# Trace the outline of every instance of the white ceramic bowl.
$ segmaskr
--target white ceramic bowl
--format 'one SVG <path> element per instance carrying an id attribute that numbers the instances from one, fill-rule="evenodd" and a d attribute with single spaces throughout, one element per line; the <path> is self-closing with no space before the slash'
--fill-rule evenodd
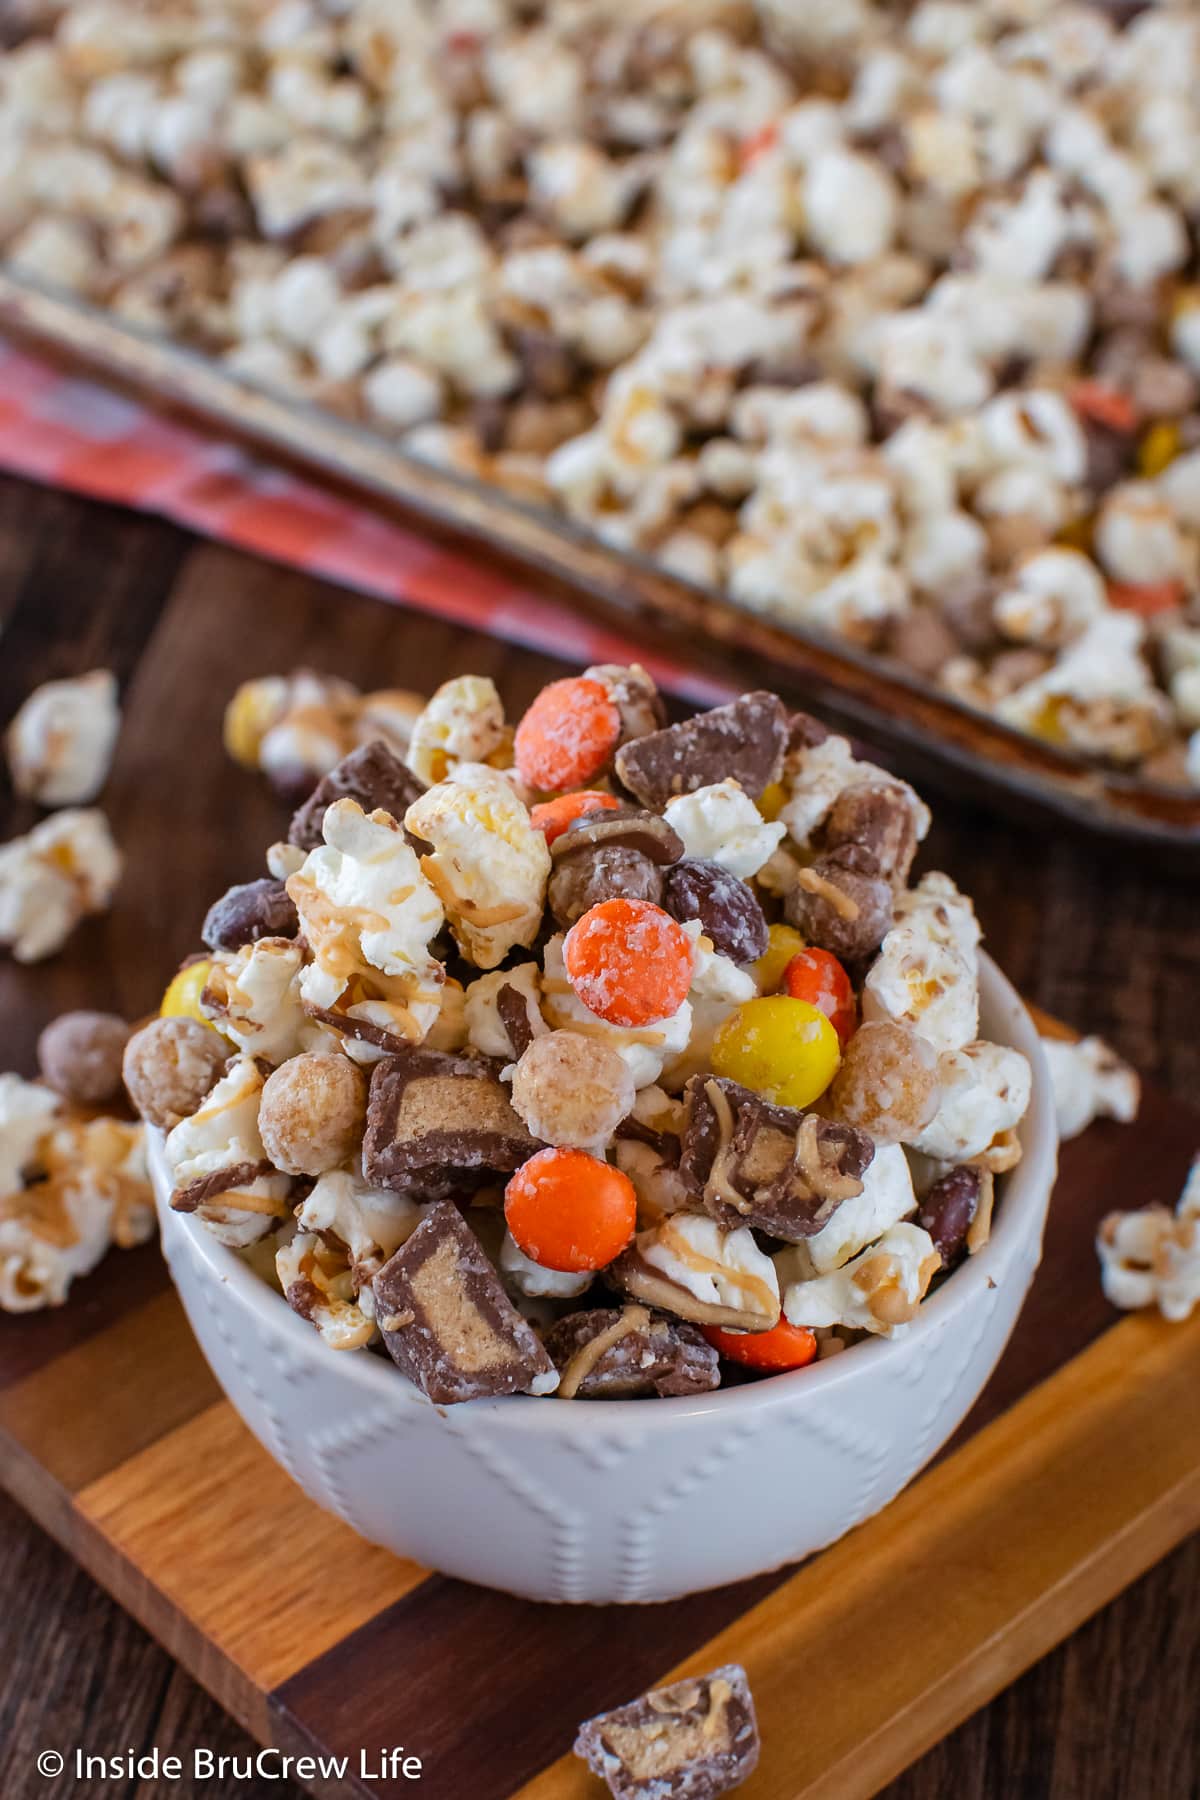
<path id="1" fill-rule="evenodd" d="M 156 1181 L 164 1252 L 193 1329 L 222 1387 L 252 1431 L 313 1500 L 340 1516 L 362 1536 L 431 1568 L 540 1601 L 648 1603 L 737 1580 L 807 1556 L 882 1508 L 940 1448 L 977 1398 L 1003 1351 L 1039 1260 L 1044 1219 L 1056 1168 L 1056 1135 L 1049 1081 L 1034 1027 L 1014 990 L 986 959 L 982 982 L 982 1032 L 1024 1052 L 1034 1066 L 1033 1104 L 1021 1130 L 1025 1159 L 1004 1184 L 989 1245 L 948 1279 L 897 1341 L 869 1340 L 811 1368 L 695 1398 L 576 1404 L 516 1397 L 437 1409 L 384 1359 L 367 1352 L 336 1354 L 270 1288 L 191 1217 L 170 1212 L 161 1178 Z"/>

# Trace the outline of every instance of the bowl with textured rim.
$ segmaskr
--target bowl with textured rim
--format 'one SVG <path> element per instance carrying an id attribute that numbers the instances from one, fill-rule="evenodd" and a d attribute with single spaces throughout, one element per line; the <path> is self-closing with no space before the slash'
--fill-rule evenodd
<path id="1" fill-rule="evenodd" d="M 978 1396 L 1004 1350 L 1038 1263 L 1057 1150 L 1053 1100 L 1036 1030 L 1016 992 L 986 956 L 981 967 L 981 1034 L 1022 1051 L 1034 1066 L 1032 1103 L 1020 1129 L 1024 1159 L 1004 1180 L 988 1244 L 945 1280 L 899 1337 L 858 1342 L 825 1363 L 696 1397 L 569 1403 L 515 1396 L 438 1408 L 382 1357 L 368 1351 L 335 1353 L 240 1256 L 223 1246 L 195 1218 L 170 1211 L 164 1158 L 157 1143 L 151 1155 L 164 1254 L 196 1337 L 225 1393 L 254 1434 L 308 1495 L 367 1539 L 434 1570 L 538 1600 L 562 1602 L 653 1602 L 735 1581 L 797 1560 L 827 1545 L 886 1505 L 944 1444 Z"/>

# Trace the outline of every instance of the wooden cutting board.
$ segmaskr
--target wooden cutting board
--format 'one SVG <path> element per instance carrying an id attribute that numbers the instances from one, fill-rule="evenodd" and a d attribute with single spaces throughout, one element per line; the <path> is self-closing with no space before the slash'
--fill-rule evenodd
<path id="1" fill-rule="evenodd" d="M 744 1800 L 852 1800 L 870 1795 L 1200 1524 L 1200 1317 L 1176 1327 L 1148 1315 L 1119 1319 L 1103 1300 L 1091 1237 L 1109 1208 L 1175 1198 L 1200 1139 L 1200 1116 L 1151 1091 L 1135 1128 L 1101 1124 L 1064 1149 L 1041 1268 L 1012 1342 L 985 1393 L 942 1457 L 884 1512 L 802 1567 L 675 1603 L 642 1608 L 545 1608 L 443 1578 L 370 1547 L 306 1500 L 243 1427 L 202 1362 L 155 1247 L 110 1257 L 59 1312 L 0 1322 L 0 1473 L 4 1484 L 260 1741 L 292 1754 L 335 1759 L 329 1773 L 292 1771 L 315 1795 L 399 1795 L 417 1790 L 400 1771 L 381 1777 L 394 1747 L 420 1759 L 425 1800 L 582 1800 L 601 1791 L 569 1753 L 577 1722 L 678 1671 L 743 1660 L 758 1702 L 765 1752 Z"/>

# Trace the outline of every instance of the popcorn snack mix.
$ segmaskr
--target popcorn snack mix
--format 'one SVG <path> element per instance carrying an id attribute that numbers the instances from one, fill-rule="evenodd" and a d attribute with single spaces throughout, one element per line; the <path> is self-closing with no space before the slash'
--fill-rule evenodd
<path id="1" fill-rule="evenodd" d="M 167 987 L 161 1016 L 125 1042 L 102 1015 L 60 1021 L 41 1051 L 50 1080 L 102 1083 L 122 1052 L 125 1084 L 143 1119 L 164 1132 L 174 1209 L 192 1213 L 229 1247 L 273 1255 L 283 1297 L 335 1350 L 382 1349 L 439 1406 L 513 1393 L 583 1399 L 675 1397 L 802 1367 L 865 1336 L 903 1332 L 934 1282 L 986 1242 L 1031 1089 L 1022 1056 L 978 1039 L 979 932 L 969 900 L 941 873 L 906 885 L 930 816 L 913 791 L 762 691 L 670 727 L 644 670 L 610 668 L 549 686 L 512 729 L 491 682 L 458 676 L 418 713 L 405 762 L 381 740 L 357 746 L 323 776 L 258 875 L 211 905 L 202 930 L 209 953 L 186 962 Z M 829 889 L 853 875 L 881 888 L 870 951 L 842 959 L 847 896 L 794 922 L 805 876 L 823 865 Z"/>
<path id="2" fill-rule="evenodd" d="M 503 489 L 762 613 L 883 653 L 961 699 L 1053 744 L 1181 785 L 1200 783 L 1200 286 L 1193 235 L 1200 139 L 1200 18 L 1191 4 L 854 3 L 836 21 L 799 0 L 627 0 L 622 4 L 353 0 L 315 9 L 284 0 L 182 0 L 129 13 L 122 0 L 50 0 L 0 68 L 0 138 L 6 146 L 0 253 L 15 274 L 72 291 L 133 325 L 192 344 L 236 376 L 362 423 L 410 454 Z M 226 719 L 230 752 L 294 794 L 377 736 L 402 753 L 415 711 L 410 695 L 370 695 L 303 671 L 249 680 Z M 551 692 L 524 728 L 516 764 L 533 788 L 588 785 L 616 739 L 652 730 L 636 686 L 620 693 L 600 667 Z M 418 741 L 413 767 L 435 784 L 449 761 L 490 762 L 488 717 L 462 684 Z M 586 727 L 560 762 L 553 723 L 566 706 Z"/>

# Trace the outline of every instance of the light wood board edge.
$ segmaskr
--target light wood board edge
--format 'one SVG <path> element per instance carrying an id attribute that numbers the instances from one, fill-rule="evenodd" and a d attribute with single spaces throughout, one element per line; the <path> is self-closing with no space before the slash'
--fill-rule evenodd
<path id="1" fill-rule="evenodd" d="M 747 1667 L 764 1735 L 761 1768 L 739 1792 L 743 1800 L 867 1800 L 1200 1525 L 1200 1314 L 1182 1326 L 1143 1314 L 1123 1321 L 907 1489 L 891 1506 L 810 1563 L 664 1679 L 739 1660 Z M 521 1789 L 520 1800 L 592 1800 L 594 1789 L 580 1762 L 566 1756 Z"/>

